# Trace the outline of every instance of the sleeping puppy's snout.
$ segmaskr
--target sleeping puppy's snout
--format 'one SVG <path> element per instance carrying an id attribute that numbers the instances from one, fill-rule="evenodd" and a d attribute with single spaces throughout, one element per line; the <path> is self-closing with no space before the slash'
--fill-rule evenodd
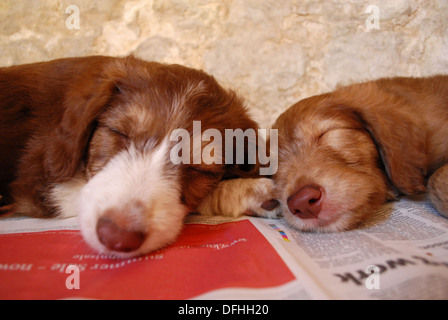
<path id="1" fill-rule="evenodd" d="M 299 157 L 292 157 L 283 161 L 284 165 L 275 177 L 277 192 L 285 219 L 291 226 L 304 231 L 311 231 L 330 232 L 346 230 L 356 225 L 374 212 L 386 199 L 386 182 L 384 177 L 378 169 L 363 167 L 349 168 L 345 167 L 344 162 L 322 160 L 317 168 L 313 161 L 304 161 Z M 308 174 L 303 176 L 302 171 Z M 328 158 L 324 155 L 321 159 Z"/>
<path id="2" fill-rule="evenodd" d="M 302 188 L 287 199 L 287 205 L 290 212 L 294 215 L 302 219 L 318 219 L 323 205 L 324 199 L 323 190 L 321 186 L 315 185 L 309 185 Z"/>
<path id="3" fill-rule="evenodd" d="M 100 242 L 104 245 L 109 249 L 114 251 L 123 252 L 130 252 L 139 249 L 146 237 L 146 235 L 143 231 L 130 229 L 118 225 L 112 220 L 108 218 L 100 218 L 97 224 L 97 232 Z"/>
<path id="4" fill-rule="evenodd" d="M 126 258 L 156 250 L 175 240 L 182 226 L 183 219 L 189 211 L 181 201 L 181 192 L 178 186 L 179 172 L 180 168 L 172 166 L 160 160 L 164 159 L 169 150 L 169 145 L 166 140 L 159 145 L 143 153 L 133 147 L 120 153 L 111 159 L 98 173 L 93 176 L 81 190 L 77 203 L 79 214 L 81 230 L 86 241 L 98 251 L 122 258 Z"/>
<path id="5" fill-rule="evenodd" d="M 136 201 L 136 202 L 131 203 L 121 209 L 111 208 L 106 211 L 103 216 L 99 218 L 96 227 L 97 236 L 100 242 L 109 250 L 121 252 L 131 252 L 139 249 L 144 242 L 147 236 L 147 231 L 142 228 L 141 225 L 136 223 L 136 220 L 142 220 L 140 219 L 130 219 L 127 217 L 140 217 L 144 215 L 145 207 L 141 202 Z"/>

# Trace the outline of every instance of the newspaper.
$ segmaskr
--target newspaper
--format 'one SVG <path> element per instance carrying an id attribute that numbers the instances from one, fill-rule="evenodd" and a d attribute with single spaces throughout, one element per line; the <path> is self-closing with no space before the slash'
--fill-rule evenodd
<path id="1" fill-rule="evenodd" d="M 440 217 L 427 201 L 403 200 L 387 204 L 372 219 L 354 230 L 340 233 L 326 233 L 300 232 L 288 227 L 283 220 L 244 217 L 237 219 L 191 215 L 186 219 L 184 229 L 176 242 L 165 248 L 147 255 L 124 260 L 96 253 L 85 244 L 80 234 L 76 218 L 47 220 L 25 218 L 0 220 L 0 299 L 59 299 L 76 298 L 99 299 L 363 299 L 448 299 L 448 220 Z"/>

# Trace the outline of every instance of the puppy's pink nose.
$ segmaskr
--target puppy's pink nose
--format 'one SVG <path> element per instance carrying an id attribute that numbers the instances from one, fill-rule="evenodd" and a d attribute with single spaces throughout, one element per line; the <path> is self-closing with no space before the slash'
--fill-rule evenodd
<path id="1" fill-rule="evenodd" d="M 322 208 L 323 201 L 322 196 L 322 190 L 320 186 L 314 185 L 310 185 L 304 187 L 294 194 L 287 199 L 287 204 L 289 209 L 291 213 L 303 219 L 313 219 L 317 218 Z"/>
<path id="2" fill-rule="evenodd" d="M 132 230 L 128 230 L 120 227 L 111 219 L 107 217 L 101 217 L 97 223 L 96 230 L 99 241 L 109 249 L 115 251 L 124 252 L 128 252 L 136 250 L 141 246 L 145 239 L 146 234 L 140 231 Z"/>

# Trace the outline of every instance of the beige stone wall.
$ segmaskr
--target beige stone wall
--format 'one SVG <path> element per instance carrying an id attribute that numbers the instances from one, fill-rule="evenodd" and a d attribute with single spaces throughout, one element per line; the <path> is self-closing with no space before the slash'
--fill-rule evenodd
<path id="1" fill-rule="evenodd" d="M 111 55 L 124 55 L 134 52 L 145 59 L 171 63 L 178 63 L 202 69 L 214 75 L 223 85 L 233 88 L 243 95 L 262 126 L 269 126 L 280 112 L 299 99 L 330 90 L 341 84 L 387 76 L 417 76 L 448 72 L 448 0 L 369 0 L 365 1 L 345 0 L 227 0 L 217 1 L 195 0 L 136 0 L 132 1 L 116 0 L 0 0 L 0 66 L 25 63 L 62 57 L 98 54 Z M 76 11 L 69 11 L 74 4 L 79 11 L 79 29 L 76 29 Z M 372 11 L 365 12 L 369 5 L 374 5 Z M 366 25 L 380 28 L 368 29 Z"/>

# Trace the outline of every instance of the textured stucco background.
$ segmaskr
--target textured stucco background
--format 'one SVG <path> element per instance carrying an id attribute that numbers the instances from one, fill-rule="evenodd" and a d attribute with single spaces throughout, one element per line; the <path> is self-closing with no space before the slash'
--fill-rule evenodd
<path id="1" fill-rule="evenodd" d="M 366 1 L 344 0 L 225 0 L 217 1 L 195 0 L 186 1 L 176 0 L 49 0 L 45 1 L 25 0 L 0 0 L 0 66 L 25 63 L 64 57 L 99 54 L 110 55 L 126 55 L 132 52 L 145 59 L 180 64 L 202 69 L 212 74 L 225 86 L 234 89 L 242 95 L 262 126 L 268 127 L 283 110 L 299 99 L 334 89 L 337 85 L 387 76 L 420 76 L 448 72 L 448 0 L 372 0 Z M 68 10 L 74 5 L 79 11 L 79 20 L 74 20 L 77 12 Z M 367 26 L 379 27 L 370 30 Z M 373 4 L 375 9 L 367 10 Z"/>

